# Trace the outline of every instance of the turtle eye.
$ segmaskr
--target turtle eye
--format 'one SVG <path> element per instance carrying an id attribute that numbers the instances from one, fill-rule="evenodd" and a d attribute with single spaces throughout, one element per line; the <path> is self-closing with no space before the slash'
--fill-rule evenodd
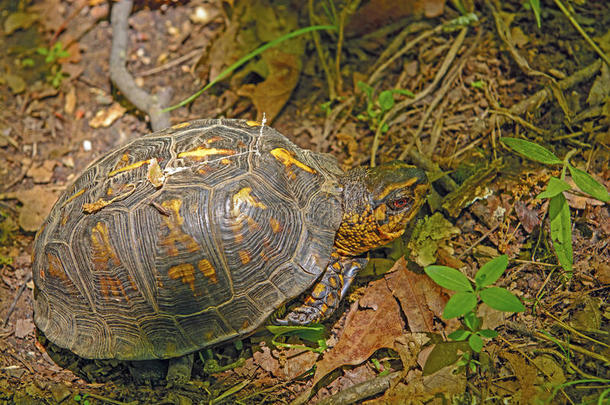
<path id="1" fill-rule="evenodd" d="M 395 200 L 390 200 L 388 203 L 389 208 L 393 210 L 401 210 L 405 208 L 409 205 L 410 201 L 410 199 L 406 197 L 402 197 L 404 198 L 393 199 Z"/>

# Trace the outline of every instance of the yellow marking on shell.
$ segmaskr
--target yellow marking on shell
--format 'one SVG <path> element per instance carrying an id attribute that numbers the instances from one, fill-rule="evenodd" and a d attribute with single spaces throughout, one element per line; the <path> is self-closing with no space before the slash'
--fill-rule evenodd
<path id="1" fill-rule="evenodd" d="M 62 207 L 64 207 L 78 197 L 84 193 L 84 192 L 88 189 L 85 188 L 81 189 L 66 200 L 62 205 Z"/>
<path id="2" fill-rule="evenodd" d="M 323 297 L 325 293 L 327 288 L 326 287 L 323 283 L 318 283 L 314 288 L 312 291 L 311 295 L 316 299 L 319 299 Z"/>
<path id="3" fill-rule="evenodd" d="M 334 294 L 329 294 L 326 298 L 326 304 L 330 307 L 334 307 L 336 303 L 336 298 Z M 325 312 L 324 310 L 323 314 Z"/>
<path id="4" fill-rule="evenodd" d="M 48 270 L 49 276 L 51 276 L 65 281 L 69 280 L 65 272 L 65 269 L 59 258 L 53 254 L 47 253 L 48 265 Z M 41 273 L 41 277 L 44 279 L 45 278 L 44 269 L 42 269 Z"/>
<path id="5" fill-rule="evenodd" d="M 341 266 L 340 263 L 336 262 L 332 264 L 332 267 L 336 270 L 340 271 L 341 270 Z"/>
<path id="6" fill-rule="evenodd" d="M 234 217 L 239 217 L 240 213 L 239 205 L 246 204 L 256 208 L 267 209 L 267 206 L 263 203 L 259 201 L 253 196 L 251 195 L 252 189 L 251 187 L 244 187 L 235 194 L 233 195 L 232 200 L 233 203 L 232 212 L 231 212 Z"/>
<path id="7" fill-rule="evenodd" d="M 271 155 L 288 168 L 290 168 L 293 164 L 297 167 L 307 172 L 316 174 L 315 170 L 301 162 L 294 157 L 294 154 L 283 148 L 276 148 L 270 151 Z"/>
<path id="8" fill-rule="evenodd" d="M 156 159 L 152 158 L 154 159 L 149 159 L 136 162 L 116 169 L 108 173 L 108 177 L 112 177 L 119 173 L 133 170 L 148 164 L 151 164 L 153 161 L 156 162 Z"/>
<path id="9" fill-rule="evenodd" d="M 136 188 L 135 184 L 128 184 L 122 186 L 120 191 L 122 191 L 126 188 L 128 188 L 128 191 L 115 197 L 110 200 L 105 200 L 101 198 L 96 201 L 92 203 L 85 203 L 81 206 L 84 213 L 89 214 L 97 212 L 116 201 L 121 200 L 127 197 L 133 193 Z"/>
<path id="10" fill-rule="evenodd" d="M 246 125 L 247 125 L 251 127 L 262 126 L 260 125 L 262 124 L 257 121 L 248 120 L 247 122 L 246 120 Z"/>
<path id="11" fill-rule="evenodd" d="M 155 187 L 158 188 L 162 186 L 164 182 L 165 178 L 163 171 L 158 163 L 157 158 L 152 158 L 149 163 L 150 163 L 148 168 L 147 177 L 148 181 Z"/>
<path id="12" fill-rule="evenodd" d="M 184 263 L 171 267 L 168 271 L 168 276 L 173 279 L 180 279 L 183 284 L 188 284 L 193 293 L 195 293 L 195 284 L 194 286 L 195 278 L 195 270 L 192 264 L 188 263 Z"/>
<path id="13" fill-rule="evenodd" d="M 92 263 L 95 271 L 104 270 L 110 270 L 111 260 L 114 266 L 119 266 L 120 262 L 116 252 L 111 243 L 107 224 L 103 222 L 97 222 L 91 231 Z"/>
<path id="14" fill-rule="evenodd" d="M 246 264 L 250 262 L 251 260 L 250 254 L 246 251 L 245 250 L 241 250 L 238 252 L 240 259 L 241 263 L 245 265 Z"/>
<path id="15" fill-rule="evenodd" d="M 282 229 L 282 227 L 280 223 L 274 218 L 272 217 L 268 219 L 273 233 L 277 233 L 281 231 Z"/>
<path id="16" fill-rule="evenodd" d="M 187 157 L 195 160 L 199 160 L 211 155 L 234 155 L 235 151 L 230 149 L 210 148 L 206 148 L 201 146 L 192 150 L 179 153 L 177 157 Z"/>
<path id="17" fill-rule="evenodd" d="M 221 163 L 222 164 L 227 165 L 231 163 L 230 159 L 226 158 L 224 158 L 220 161 Z"/>
<path id="18" fill-rule="evenodd" d="M 102 295 L 108 299 L 111 295 L 117 297 L 122 296 L 129 302 L 129 297 L 126 293 L 124 288 L 122 284 L 118 278 L 110 276 L 101 276 L 99 280 Z"/>
<path id="19" fill-rule="evenodd" d="M 184 232 L 181 227 L 184 223 L 184 219 L 180 214 L 180 208 L 182 204 L 182 200 L 178 199 L 166 200 L 161 204 L 163 208 L 167 210 L 168 215 L 162 217 L 166 227 L 169 229 L 169 233 L 159 243 L 166 248 L 168 255 L 172 257 L 178 255 L 180 251 L 178 245 L 178 244 L 182 244 L 187 251 L 192 253 L 201 249 L 193 237 Z"/>
<path id="20" fill-rule="evenodd" d="M 212 283 L 217 283 L 218 281 L 215 269 L 214 268 L 210 262 L 206 259 L 203 259 L 198 262 L 198 267 L 199 269 L 205 277 L 209 279 Z"/>
<path id="21" fill-rule="evenodd" d="M 399 183 L 390 184 L 384 188 L 384 190 L 379 194 L 374 197 L 377 200 L 381 200 L 391 193 L 393 191 L 397 189 L 404 188 L 408 187 L 415 183 L 418 179 L 414 177 L 403 182 Z"/>
<path id="22" fill-rule="evenodd" d="M 172 127 L 170 128 L 175 130 L 185 128 L 190 126 L 192 124 L 189 122 L 184 122 L 172 126 Z"/>
<path id="23" fill-rule="evenodd" d="M 242 324 L 241 329 L 243 330 L 247 329 L 250 325 L 249 321 L 246 319 L 245 319 Z"/>
<path id="24" fill-rule="evenodd" d="M 337 289 L 338 288 L 337 279 L 334 277 L 330 277 L 329 280 L 329 286 L 333 288 L 333 289 Z"/>
<path id="25" fill-rule="evenodd" d="M 112 187 L 108 187 L 106 194 L 109 196 L 113 195 L 114 191 Z"/>

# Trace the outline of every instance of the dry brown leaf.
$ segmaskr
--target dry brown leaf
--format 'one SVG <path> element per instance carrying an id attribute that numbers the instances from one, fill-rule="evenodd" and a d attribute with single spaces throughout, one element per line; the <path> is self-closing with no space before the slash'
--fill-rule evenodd
<path id="1" fill-rule="evenodd" d="M 50 182 L 53 175 L 53 171 L 58 162 L 51 160 L 46 160 L 42 165 L 38 166 L 34 166 L 29 169 L 26 174 L 27 176 L 32 178 L 35 183 L 46 183 Z"/>
<path id="2" fill-rule="evenodd" d="M 39 186 L 36 186 L 28 190 L 23 190 L 12 193 L 11 197 L 18 199 L 23 205 L 19 214 L 19 224 L 23 230 L 30 232 L 34 232 L 38 230 L 49 213 L 52 207 L 57 199 L 57 195 L 43 187 Z"/>
<path id="3" fill-rule="evenodd" d="M 261 121 L 264 113 L 270 123 L 280 111 L 288 100 L 298 81 L 301 69 L 301 62 L 295 54 L 287 53 L 281 51 L 277 49 L 271 49 L 262 55 L 269 69 L 269 74 L 264 81 L 257 84 L 247 84 L 238 89 L 237 94 L 250 98 L 257 109 L 257 120 Z"/>
<path id="4" fill-rule="evenodd" d="M 536 389 L 534 385 L 537 376 L 537 372 L 535 367 L 528 364 L 522 356 L 520 355 L 508 352 L 502 353 L 502 357 L 506 358 L 509 362 L 513 371 L 519 382 L 521 390 L 520 394 L 520 403 L 526 404 L 531 403 L 531 401 L 536 395 Z"/>
<path id="5" fill-rule="evenodd" d="M 392 271 L 386 274 L 385 278 L 389 287 L 393 294 L 399 301 L 402 309 L 407 318 L 410 332 L 438 332 L 434 324 L 434 317 L 441 317 L 444 306 L 449 298 L 445 292 L 425 274 L 418 274 L 407 269 L 404 257 L 396 261 Z M 454 326 L 456 330 L 459 326 L 457 320 Z M 447 329 L 451 329 L 450 325 Z"/>
<path id="6" fill-rule="evenodd" d="M 535 227 L 540 224 L 540 220 L 537 212 L 529 208 L 524 202 L 520 201 L 516 201 L 515 205 L 515 209 L 517 216 L 524 228 L 528 234 L 532 232 Z"/>
<path id="7" fill-rule="evenodd" d="M 125 113 L 126 109 L 122 107 L 119 103 L 114 103 L 107 109 L 103 109 L 97 112 L 94 118 L 89 121 L 89 125 L 93 128 L 108 127 Z"/>
<path id="8" fill-rule="evenodd" d="M 315 363 L 317 367 L 313 382 L 314 386 L 323 377 L 338 367 L 345 365 L 357 365 L 365 361 L 377 350 L 381 348 L 393 348 L 395 339 L 403 334 L 404 325 L 398 305 L 387 285 L 385 280 L 378 280 L 371 283 L 363 296 L 359 301 L 360 308 L 356 311 L 351 312 L 348 316 L 344 330 L 337 344 L 325 353 L 323 359 Z"/>
<path id="9" fill-rule="evenodd" d="M 266 346 L 262 346 L 260 351 L 253 353 L 254 363 L 274 376 L 283 380 L 290 380 L 295 378 L 307 371 L 313 366 L 319 356 L 317 353 L 310 351 L 297 348 L 293 348 L 286 350 L 272 350 Z"/>
<path id="10" fill-rule="evenodd" d="M 16 321 L 15 328 L 15 337 L 20 338 L 20 339 L 25 337 L 32 333 L 34 329 L 34 324 L 32 320 L 30 319 L 19 319 Z"/>

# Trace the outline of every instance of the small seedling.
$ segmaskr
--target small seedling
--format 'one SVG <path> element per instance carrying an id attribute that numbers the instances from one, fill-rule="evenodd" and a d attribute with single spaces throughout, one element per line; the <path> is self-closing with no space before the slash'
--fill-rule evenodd
<path id="1" fill-rule="evenodd" d="M 511 149 L 531 160 L 548 165 L 562 165 L 561 178 L 551 177 L 545 190 L 536 197 L 540 199 L 549 198 L 549 207 L 548 212 L 550 223 L 551 238 L 559 263 L 566 272 L 571 273 L 573 267 L 572 230 L 569 206 L 563 192 L 573 189 L 565 180 L 566 170 L 568 170 L 577 187 L 584 193 L 603 202 L 610 202 L 610 195 L 605 187 L 594 179 L 591 175 L 573 166 L 569 162 L 570 153 L 566 154 L 563 160 L 560 159 L 547 149 L 535 143 L 521 139 L 504 137 L 499 139 Z"/>
<path id="2" fill-rule="evenodd" d="M 366 112 L 357 115 L 357 119 L 368 122 L 371 130 L 375 130 L 386 113 L 393 108 L 395 103 L 394 94 L 400 94 L 410 97 L 414 97 L 413 93 L 407 90 L 399 89 L 383 90 L 375 100 L 374 95 L 374 89 L 366 83 L 359 81 L 357 84 L 359 89 L 367 96 L 367 105 Z M 389 128 L 385 122 L 380 130 L 383 133 L 387 132 Z"/>
<path id="3" fill-rule="evenodd" d="M 57 41 L 54 45 L 49 48 L 40 47 L 36 50 L 38 54 L 45 56 L 45 62 L 49 64 L 55 64 L 59 59 L 69 57 L 70 53 L 65 50 L 61 42 Z"/>
<path id="4" fill-rule="evenodd" d="M 82 405 L 90 405 L 90 402 L 88 398 L 89 396 L 89 394 L 85 394 L 81 395 L 80 394 L 76 394 L 74 397 L 74 401 Z"/>
<path id="5" fill-rule="evenodd" d="M 468 344 L 475 353 L 480 353 L 484 345 L 483 339 L 489 339 L 494 338 L 498 335 L 496 331 L 489 329 L 480 329 L 481 321 L 476 315 L 476 308 L 480 300 L 492 308 L 505 312 L 523 312 L 525 308 L 518 298 L 504 288 L 491 286 L 504 272 L 508 265 L 508 259 L 505 254 L 490 261 L 482 266 L 475 276 L 475 284 L 474 288 L 468 278 L 458 270 L 445 266 L 433 265 L 425 268 L 426 274 L 439 285 L 445 288 L 456 292 L 448 301 L 443 312 L 443 318 L 448 319 L 463 316 L 463 323 L 467 329 L 460 329 L 448 335 L 452 340 L 461 341 L 468 339 Z M 463 357 L 461 366 L 476 367 L 476 362 L 469 357 Z"/>

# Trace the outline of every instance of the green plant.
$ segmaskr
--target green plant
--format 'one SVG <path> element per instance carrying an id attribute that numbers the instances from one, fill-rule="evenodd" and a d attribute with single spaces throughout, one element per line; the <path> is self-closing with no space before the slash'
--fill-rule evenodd
<path id="1" fill-rule="evenodd" d="M 53 87 L 58 88 L 63 80 L 67 75 L 62 71 L 61 66 L 58 62 L 59 59 L 69 57 L 71 54 L 64 49 L 62 43 L 59 41 L 49 48 L 40 47 L 36 49 L 38 54 L 45 56 L 45 62 L 50 65 L 50 73 L 47 77 L 47 81 L 50 82 Z"/>
<path id="2" fill-rule="evenodd" d="M 411 91 L 402 89 L 393 89 L 381 91 L 375 100 L 374 89 L 366 83 L 359 81 L 357 84 L 358 88 L 365 93 L 367 100 L 366 112 L 358 114 L 357 118 L 368 123 L 371 130 L 376 130 L 382 118 L 395 104 L 394 94 L 399 94 L 414 98 L 414 95 Z M 386 133 L 389 128 L 386 122 L 384 122 L 381 129 L 382 133 Z"/>
<path id="3" fill-rule="evenodd" d="M 484 264 L 475 275 L 474 289 L 470 280 L 458 270 L 446 266 L 434 265 L 425 268 L 425 272 L 434 282 L 443 287 L 456 292 L 448 301 L 443 312 L 443 318 L 448 319 L 463 316 L 463 323 L 467 329 L 460 329 L 448 335 L 452 340 L 461 341 L 467 340 L 472 351 L 480 353 L 484 345 L 483 339 L 490 339 L 497 336 L 497 332 L 490 329 L 481 329 L 481 319 L 476 316 L 476 308 L 480 300 L 492 308 L 506 312 L 523 312 L 525 308 L 518 298 L 504 288 L 491 286 L 504 272 L 508 265 L 508 259 L 506 255 L 502 255 Z M 478 363 L 468 356 L 462 358 L 461 365 L 473 368 Z"/>
<path id="4" fill-rule="evenodd" d="M 89 396 L 89 394 L 85 394 L 81 395 L 80 394 L 76 394 L 74 397 L 74 401 L 80 404 L 85 405 L 90 405 L 90 402 L 88 398 Z"/>
<path id="5" fill-rule="evenodd" d="M 45 56 L 45 62 L 49 64 L 55 64 L 59 59 L 69 57 L 70 53 L 63 49 L 63 44 L 58 40 L 54 45 L 49 48 L 40 47 L 36 49 L 37 53 L 41 55 Z"/>
<path id="6" fill-rule="evenodd" d="M 269 325 L 265 327 L 274 335 L 272 342 L 276 347 L 293 348 L 297 348 L 312 351 L 318 353 L 322 353 L 327 347 L 326 342 L 324 337 L 325 329 L 323 325 L 317 324 L 318 325 L 300 326 L 289 326 Z M 277 338 L 282 336 L 296 336 L 303 340 L 317 344 L 317 347 L 313 348 L 308 346 L 283 343 L 277 341 Z"/>
<path id="7" fill-rule="evenodd" d="M 556 255 L 560 264 L 565 271 L 571 273 L 573 266 L 573 256 L 570 211 L 564 192 L 573 189 L 565 180 L 566 170 L 568 170 L 577 187 L 583 192 L 603 202 L 610 202 L 610 195 L 604 186 L 595 180 L 591 175 L 573 166 L 569 162 L 570 153 L 566 154 L 563 160 L 560 159 L 547 149 L 535 143 L 521 139 L 504 137 L 499 139 L 511 149 L 531 160 L 548 165 L 563 165 L 560 178 L 554 177 L 550 178 L 545 190 L 536 197 L 540 199 L 549 198 L 549 204 L 548 213 L 550 224 L 551 237 Z"/>
<path id="8" fill-rule="evenodd" d="M 177 104 L 166 108 L 162 111 L 167 112 L 183 106 L 189 104 L 211 87 L 228 76 L 234 71 L 266 50 L 278 45 L 287 40 L 313 31 L 322 30 L 336 30 L 337 26 L 327 25 L 320 25 L 316 26 L 311 26 L 296 30 L 271 41 L 257 48 L 240 59 L 222 71 L 217 77 L 191 96 Z"/>

